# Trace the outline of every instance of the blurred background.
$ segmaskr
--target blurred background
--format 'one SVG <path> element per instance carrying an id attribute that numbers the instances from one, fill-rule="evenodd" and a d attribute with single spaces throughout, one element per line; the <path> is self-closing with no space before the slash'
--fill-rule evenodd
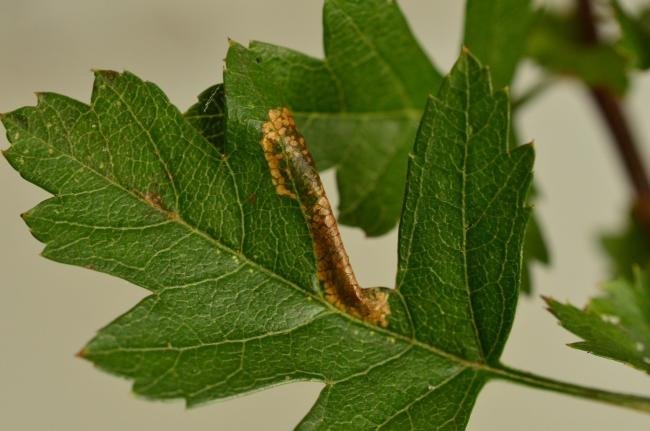
<path id="1" fill-rule="evenodd" d="M 42 247 L 29 233 L 18 215 L 48 196 L 24 180 L 2 158 L 0 168 L 0 429 L 7 430 L 225 430 L 290 430 L 313 404 L 322 385 L 315 383 L 292 384 L 186 411 L 182 402 L 151 402 L 134 397 L 127 381 L 100 372 L 73 356 L 96 331 L 144 297 L 146 292 L 121 280 L 80 268 L 58 264 L 38 257 Z M 0 113 L 35 103 L 34 91 L 54 91 L 89 102 L 93 68 L 125 69 L 158 84 L 182 111 L 191 105 L 201 91 L 220 80 L 229 37 L 244 44 L 253 39 L 284 45 L 321 58 L 321 0 L 185 0 L 0 0 Z M 541 194 L 536 208 L 552 255 L 552 266 L 532 270 L 537 295 L 521 300 L 513 330 L 502 360 L 507 364 L 557 378 L 614 390 L 650 395 L 650 379 L 630 368 L 564 346 L 576 338 L 561 328 L 544 308 L 539 293 L 583 305 L 607 276 L 606 260 L 597 243 L 598 233 L 622 226 L 629 203 L 628 187 L 604 126 L 582 85 L 568 80 L 556 84 L 524 109 L 518 118 L 521 139 L 536 141 L 535 178 Z M 501 382 L 488 383 L 479 397 L 469 424 L 469 430 L 649 430 L 650 416 Z M 400 3 L 417 37 L 441 71 L 447 72 L 457 57 L 461 40 L 464 2 L 453 0 L 404 0 Z M 363 285 L 394 285 L 397 233 L 368 240 L 359 229 L 341 228 L 355 270 Z M 650 73 L 634 75 L 626 105 L 649 164 L 650 154 Z M 536 81 L 540 70 L 527 62 L 519 71 L 514 93 Z M 333 172 L 324 174 L 330 198 L 337 202 Z M 631 9 L 646 2 L 625 1 Z M 3 133 L 0 143 L 3 149 L 9 146 Z"/>

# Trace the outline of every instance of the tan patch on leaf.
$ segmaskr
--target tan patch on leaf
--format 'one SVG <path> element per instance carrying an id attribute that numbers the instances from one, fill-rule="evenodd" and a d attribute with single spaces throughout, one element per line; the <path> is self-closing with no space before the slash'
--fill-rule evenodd
<path id="1" fill-rule="evenodd" d="M 268 114 L 268 121 L 263 124 L 263 136 L 261 144 L 277 194 L 298 200 L 309 227 L 314 246 L 314 252 L 317 262 L 317 275 L 324 287 L 325 297 L 338 308 L 357 317 L 376 325 L 386 326 L 389 310 L 387 293 L 374 289 L 365 289 L 361 288 L 354 274 L 342 241 L 336 220 L 311 155 L 308 150 L 304 139 L 297 130 L 295 122 L 287 108 L 271 109 Z"/>

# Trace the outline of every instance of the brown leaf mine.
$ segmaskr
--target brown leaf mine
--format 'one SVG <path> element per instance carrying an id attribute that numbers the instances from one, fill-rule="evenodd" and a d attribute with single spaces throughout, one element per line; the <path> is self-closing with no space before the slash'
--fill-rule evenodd
<path id="1" fill-rule="evenodd" d="M 261 143 L 277 194 L 298 200 L 309 227 L 314 246 L 314 252 L 317 262 L 317 275 L 324 288 L 325 296 L 330 302 L 340 309 L 375 325 L 386 326 L 389 310 L 387 293 L 374 289 L 364 289 L 360 287 L 354 274 L 342 242 L 336 221 L 311 155 L 306 146 L 305 141 L 298 131 L 288 108 L 279 108 L 268 111 L 268 121 L 263 124 L 263 137 Z"/>

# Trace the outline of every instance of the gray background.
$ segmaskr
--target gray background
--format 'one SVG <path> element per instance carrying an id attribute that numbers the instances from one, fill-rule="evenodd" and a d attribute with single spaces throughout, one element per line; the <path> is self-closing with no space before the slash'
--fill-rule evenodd
<path id="1" fill-rule="evenodd" d="M 129 382 L 94 370 L 91 365 L 72 356 L 96 331 L 146 295 L 143 290 L 103 274 L 50 262 L 38 256 L 42 246 L 30 236 L 18 215 L 46 197 L 45 193 L 19 178 L 4 160 L 0 160 L 0 430 L 221 430 L 288 430 L 304 415 L 322 387 L 316 383 L 292 384 L 186 411 L 181 402 L 164 403 L 144 401 L 131 395 Z M 0 112 L 35 103 L 34 90 L 56 91 L 88 102 L 92 80 L 91 68 L 127 69 L 158 84 L 183 111 L 200 91 L 220 80 L 227 36 L 244 43 L 252 39 L 278 43 L 321 57 L 321 2 L 300 0 L 196 0 L 183 2 L 168 0 L 0 0 Z M 553 267 L 534 270 L 537 292 L 582 305 L 606 276 L 603 257 L 594 244 L 598 230 L 618 227 L 627 203 L 626 184 L 605 132 L 581 87 L 568 81 L 556 86 L 527 109 L 521 118 L 522 139 L 536 139 L 536 177 L 542 196 L 537 208 L 553 253 Z M 499 382 L 489 384 L 479 396 L 469 430 L 649 430 L 650 416 Z M 650 394 L 650 379 L 637 371 L 563 346 L 575 338 L 558 326 L 537 297 L 521 302 L 510 341 L 503 358 L 506 363 L 558 378 L 618 390 Z M 460 42 L 463 2 L 454 0 L 400 2 L 418 37 L 441 70 L 448 70 L 457 55 Z M 396 233 L 371 241 L 355 229 L 342 229 L 358 277 L 366 285 L 390 285 L 394 284 Z M 649 107 L 650 76 L 637 76 L 628 105 L 642 142 L 650 143 Z M 538 72 L 529 64 L 520 72 L 516 88 L 533 82 Z M 332 172 L 325 175 L 330 196 L 336 201 Z M 0 146 L 8 146 L 3 134 Z"/>

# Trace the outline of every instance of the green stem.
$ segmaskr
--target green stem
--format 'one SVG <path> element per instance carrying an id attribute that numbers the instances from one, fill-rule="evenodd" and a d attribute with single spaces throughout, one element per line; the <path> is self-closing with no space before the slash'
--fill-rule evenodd
<path id="1" fill-rule="evenodd" d="M 648 413 L 650 413 L 650 398 L 631 394 L 624 394 L 568 383 L 556 380 L 511 368 L 506 366 L 501 366 L 498 368 L 491 368 L 490 370 L 496 377 L 520 384 L 532 387 L 556 392 L 591 400 L 614 405 Z"/>

